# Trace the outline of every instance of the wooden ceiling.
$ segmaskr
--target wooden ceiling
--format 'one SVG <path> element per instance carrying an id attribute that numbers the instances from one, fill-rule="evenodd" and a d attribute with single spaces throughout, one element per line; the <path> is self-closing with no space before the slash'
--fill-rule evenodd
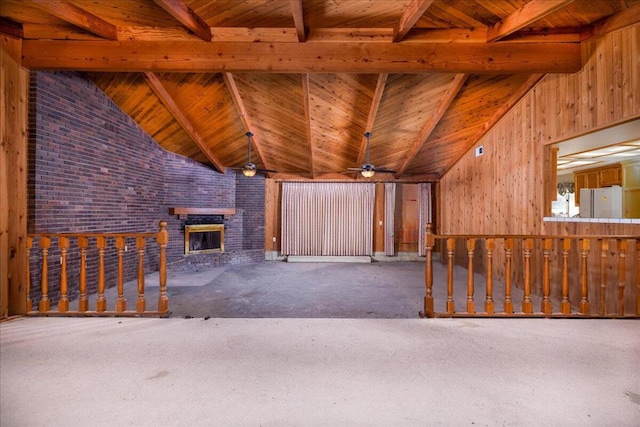
<path id="1" fill-rule="evenodd" d="M 259 167 L 276 171 L 269 176 L 285 179 L 363 179 L 356 173 L 345 174 L 348 168 L 359 167 L 366 161 L 366 131 L 371 131 L 370 162 L 397 172 L 376 174 L 374 179 L 436 181 L 547 73 L 573 73 L 582 69 L 581 41 L 638 22 L 640 15 L 640 0 L 207 0 L 2 0 L 0 26 L 1 33 L 22 39 L 22 65 L 31 70 L 74 70 L 84 73 L 165 149 L 194 159 L 221 171 L 247 163 L 247 131 L 253 132 L 252 159 Z"/>

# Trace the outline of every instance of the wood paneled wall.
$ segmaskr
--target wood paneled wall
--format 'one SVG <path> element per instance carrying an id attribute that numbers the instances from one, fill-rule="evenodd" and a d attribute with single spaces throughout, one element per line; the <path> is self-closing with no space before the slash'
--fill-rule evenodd
<path id="1" fill-rule="evenodd" d="M 21 40 L 2 34 L 0 41 L 0 70 L 1 102 L 0 121 L 1 125 L 0 160 L 0 318 L 10 315 L 26 313 L 26 259 L 27 209 L 27 126 L 28 104 L 28 72 L 18 65 L 21 52 Z"/>
<path id="2" fill-rule="evenodd" d="M 440 221 L 439 234 L 544 234 L 567 235 L 640 235 L 640 226 L 628 224 L 612 224 L 543 222 L 550 209 L 545 198 L 545 188 L 549 188 L 549 180 L 555 179 L 549 167 L 550 144 L 640 117 L 640 24 L 632 26 L 583 43 L 583 52 L 586 61 L 583 70 L 571 75 L 547 75 L 485 135 L 478 144 L 484 146 L 484 155 L 476 158 L 474 146 L 444 175 L 439 184 L 438 217 Z M 598 270 L 598 256 L 591 256 L 588 270 L 592 273 L 590 293 L 596 292 L 594 275 Z M 637 267 L 631 260 L 636 259 L 635 248 L 629 248 L 627 278 L 633 278 Z M 496 252 L 494 277 L 502 278 L 504 261 Z M 541 292 L 538 285 L 534 284 L 533 291 Z"/>
<path id="3" fill-rule="evenodd" d="M 542 222 L 545 212 L 544 188 L 548 178 L 543 159 L 550 144 L 636 118 L 640 115 L 640 23 L 583 43 L 585 65 L 582 71 L 571 75 L 548 75 L 498 122 L 478 144 L 484 146 L 484 156 L 476 157 L 474 147 L 442 177 L 439 187 L 440 233 L 473 234 L 531 234 L 565 232 L 560 225 Z M 631 226 L 612 224 L 605 227 L 608 234 L 632 233 Z M 577 224 L 574 231 L 581 234 L 591 227 Z"/>

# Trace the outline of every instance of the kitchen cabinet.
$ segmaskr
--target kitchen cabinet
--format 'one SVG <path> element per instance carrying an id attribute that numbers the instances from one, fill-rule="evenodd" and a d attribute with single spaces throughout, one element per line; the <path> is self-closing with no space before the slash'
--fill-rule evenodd
<path id="1" fill-rule="evenodd" d="M 622 184 L 622 169 L 620 164 L 615 164 L 602 167 L 584 170 L 574 173 L 575 191 L 575 202 L 576 206 L 580 206 L 580 190 L 583 188 L 597 188 L 608 187 L 616 185 L 621 186 Z"/>
<path id="2" fill-rule="evenodd" d="M 624 218 L 640 218 L 640 161 L 630 161 L 628 162 L 622 162 L 623 188 L 623 196 Z"/>
<path id="3" fill-rule="evenodd" d="M 617 167 L 609 168 L 599 171 L 599 187 L 608 187 L 616 185 L 622 185 L 622 170 L 620 166 Z"/>

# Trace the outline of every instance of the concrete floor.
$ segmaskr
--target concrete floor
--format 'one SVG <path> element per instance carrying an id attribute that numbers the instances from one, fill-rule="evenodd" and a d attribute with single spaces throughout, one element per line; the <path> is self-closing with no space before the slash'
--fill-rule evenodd
<path id="1" fill-rule="evenodd" d="M 408 262 L 356 264 L 295 264 L 269 262 L 262 264 L 189 272 L 169 272 L 168 287 L 172 316 L 167 319 L 123 318 L 22 318 L 0 324 L 0 426 L 413 426 L 417 425 L 558 426 L 639 426 L 640 414 L 640 322 L 632 320 L 506 319 L 417 319 L 424 292 L 423 263 Z M 462 269 L 455 271 L 456 304 L 461 310 L 466 299 L 466 275 Z M 443 266 L 435 271 L 437 309 L 444 310 Z M 157 274 L 146 279 L 149 304 L 157 297 Z M 135 305 L 135 282 L 127 286 L 129 306 Z M 478 277 L 477 305 L 483 301 L 483 279 Z M 115 304 L 115 289 L 106 292 L 109 305 Z M 496 284 L 496 305 L 503 290 Z M 514 290 L 514 301 L 518 302 L 522 292 Z"/>
<path id="2" fill-rule="evenodd" d="M 425 291 L 423 262 L 324 263 L 292 263 L 273 261 L 256 264 L 202 269 L 198 271 L 168 271 L 167 288 L 171 317 L 276 318 L 399 318 L 415 319 L 423 308 L 423 299 Z M 436 311 L 444 312 L 446 299 L 446 265 L 434 263 L 434 295 Z M 461 267 L 454 267 L 454 298 L 457 310 L 464 311 L 466 307 L 467 271 Z M 156 309 L 158 292 L 158 273 L 153 273 L 145 277 L 148 310 Z M 485 294 L 485 278 L 476 274 L 475 300 L 478 310 L 482 310 Z M 137 295 L 136 281 L 125 283 L 125 293 L 129 309 L 134 310 Z M 494 285 L 494 299 L 497 308 L 501 310 L 505 286 L 497 281 Z M 105 292 L 108 309 L 115 309 L 116 291 L 113 287 Z M 515 310 L 519 311 L 522 291 L 514 288 L 512 292 Z M 95 307 L 96 294 L 89 297 L 91 308 Z M 534 307 L 539 311 L 539 298 L 533 297 Z M 77 301 L 70 301 L 71 310 L 77 307 Z"/>

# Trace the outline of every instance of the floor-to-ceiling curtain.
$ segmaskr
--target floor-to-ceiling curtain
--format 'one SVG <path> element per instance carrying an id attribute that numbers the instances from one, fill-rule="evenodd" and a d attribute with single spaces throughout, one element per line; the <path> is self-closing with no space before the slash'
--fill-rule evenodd
<path id="1" fill-rule="evenodd" d="M 375 183 L 315 183 L 283 182 L 282 187 L 282 224 L 281 249 L 283 255 L 334 256 L 351 256 L 372 255 L 374 201 L 375 197 Z"/>
<path id="2" fill-rule="evenodd" d="M 395 205 L 396 183 L 385 183 L 385 199 L 384 222 L 384 248 L 386 256 L 392 256 L 395 254 L 394 247 L 395 224 L 394 220 L 395 216 Z"/>
<path id="3" fill-rule="evenodd" d="M 425 247 L 426 243 L 425 237 L 426 225 L 432 221 L 432 204 L 431 183 L 418 183 L 419 213 L 419 240 L 418 253 L 421 257 L 426 255 L 426 251 Z"/>

